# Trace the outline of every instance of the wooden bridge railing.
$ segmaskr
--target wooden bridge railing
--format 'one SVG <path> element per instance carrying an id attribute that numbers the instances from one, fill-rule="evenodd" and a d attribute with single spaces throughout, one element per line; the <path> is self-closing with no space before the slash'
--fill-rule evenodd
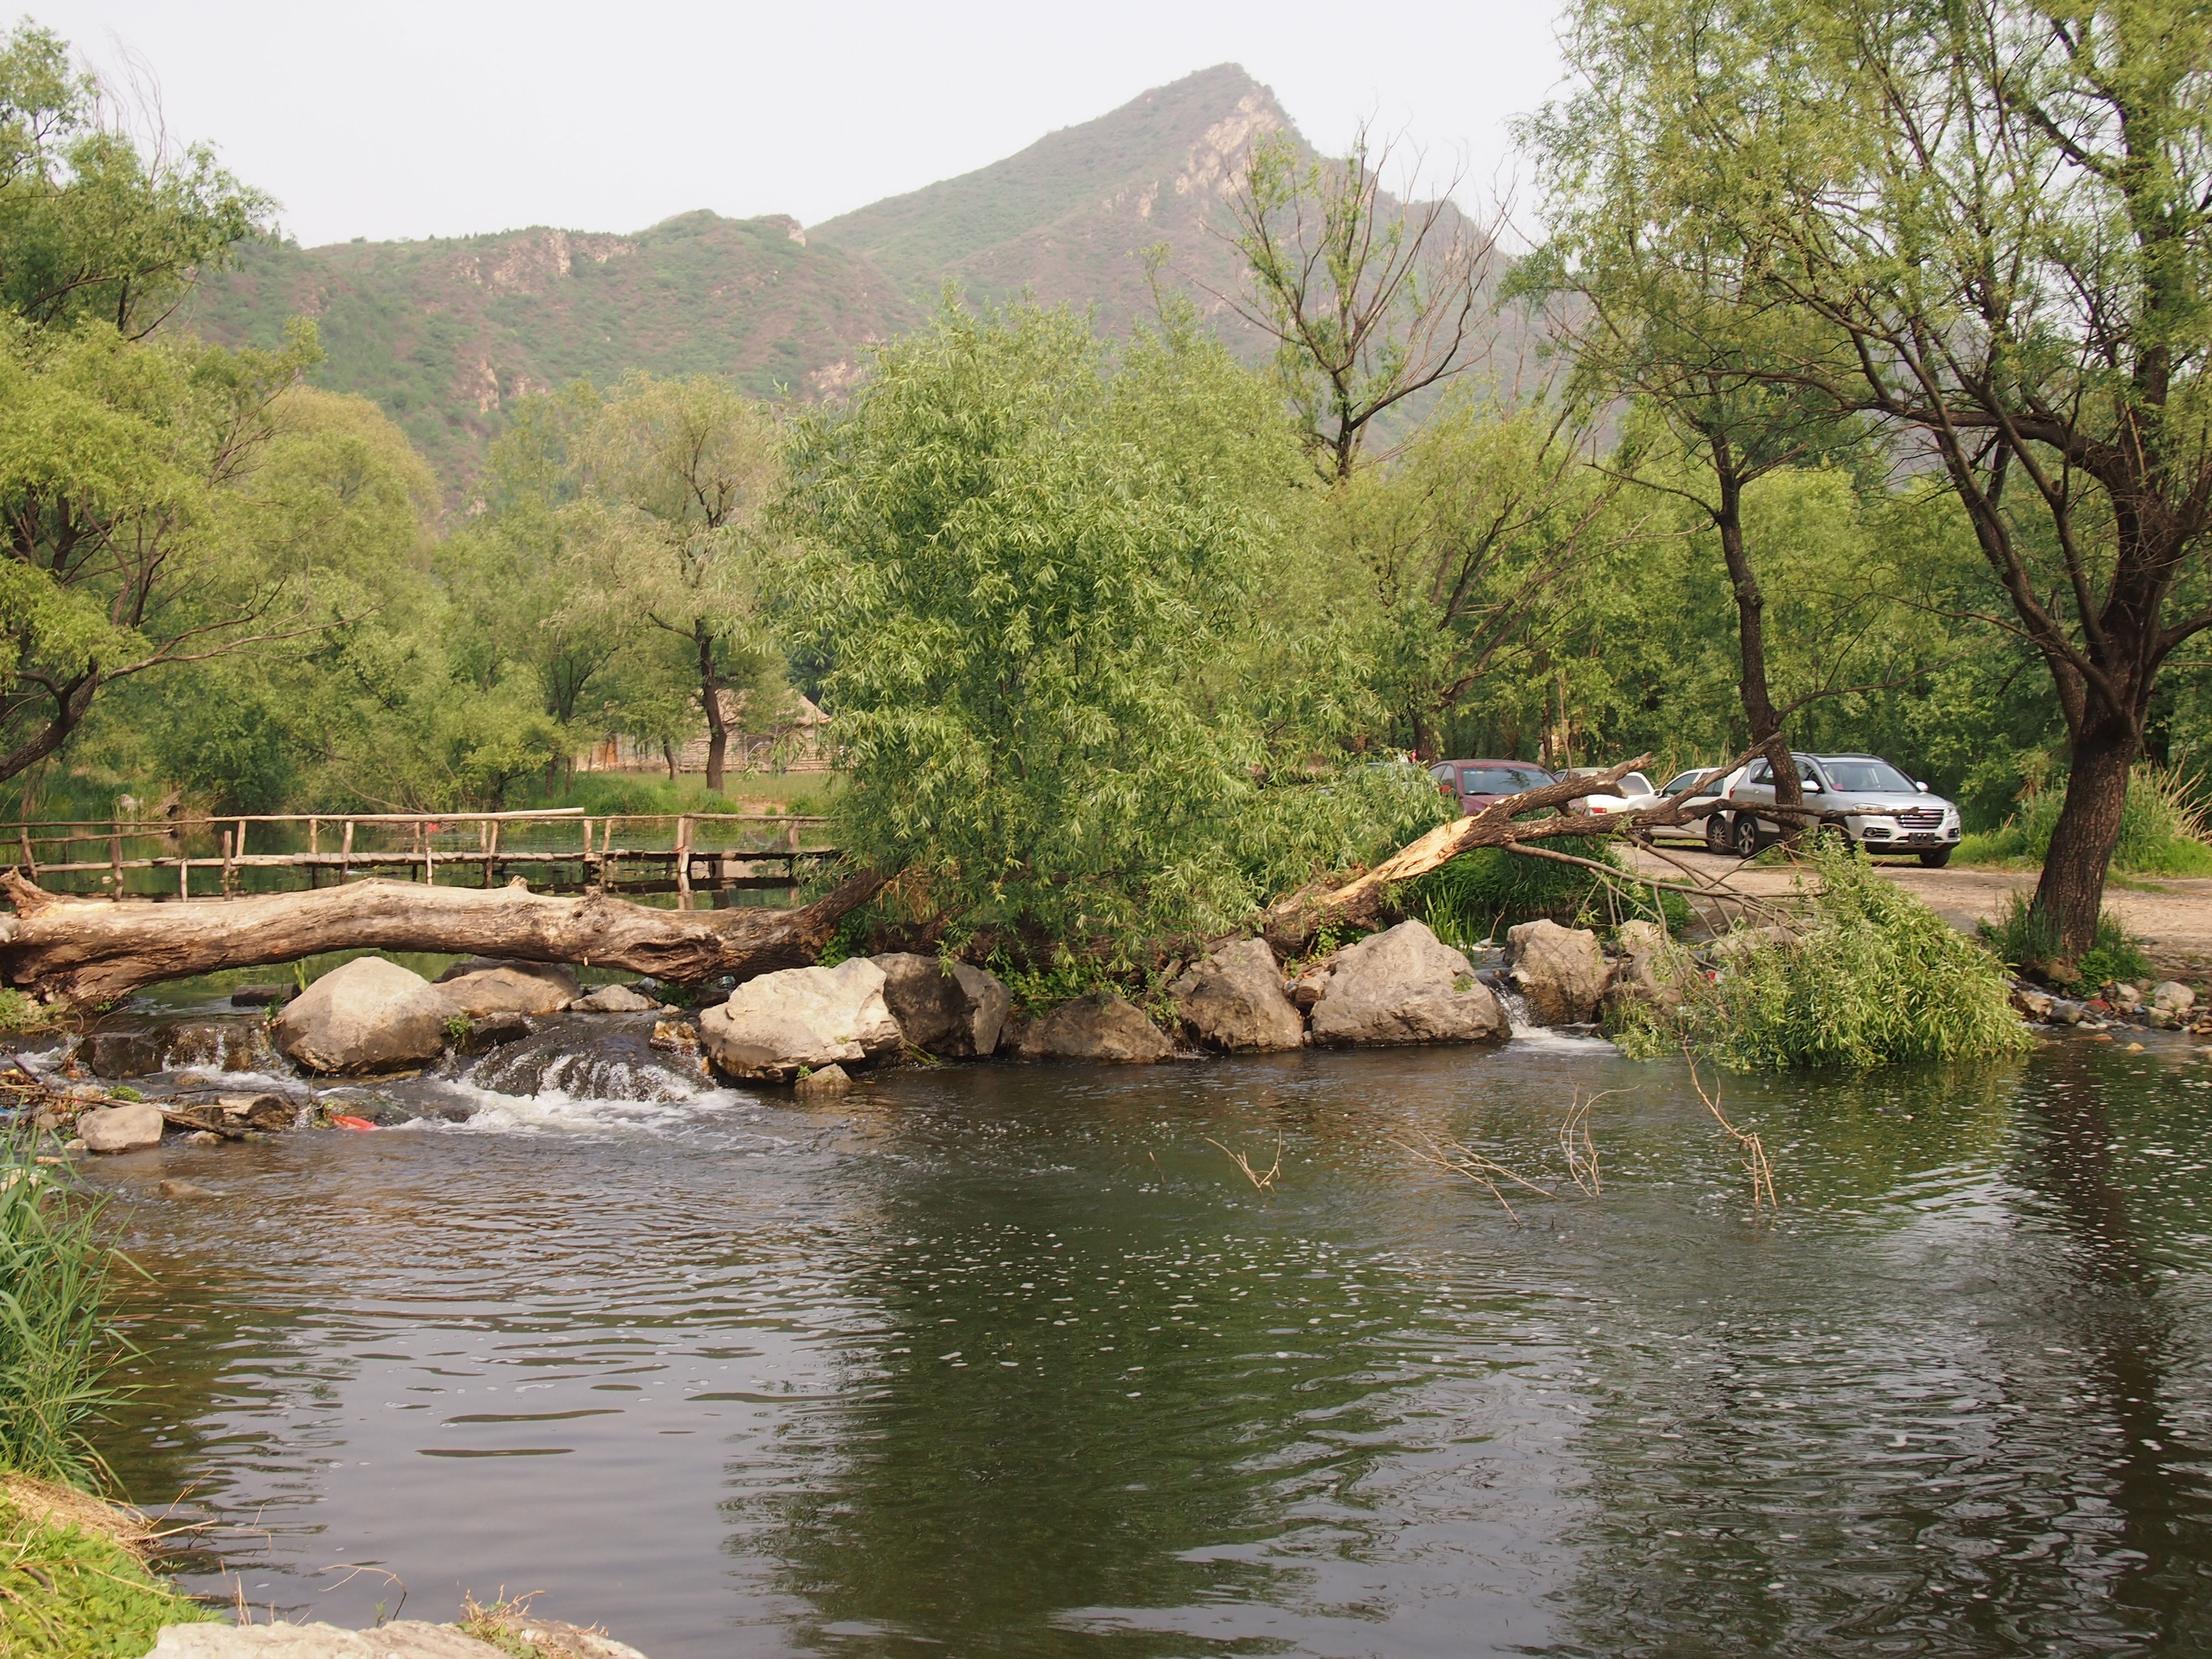
<path id="1" fill-rule="evenodd" d="M 677 892 L 679 908 L 690 910 L 700 880 L 722 890 L 796 884 L 799 860 L 835 858 L 836 848 L 805 845 L 805 832 L 828 822 L 818 817 L 754 813 L 592 814 L 577 808 L 501 812 L 227 815 L 189 819 L 115 819 L 0 824 L 0 842 L 21 852 L 20 866 L 27 878 L 105 872 L 101 883 L 120 896 L 127 870 L 176 869 L 178 898 L 191 898 L 192 871 L 221 869 L 221 896 L 234 896 L 241 870 L 303 869 L 313 888 L 329 870 L 343 883 L 359 874 L 397 872 L 435 885 L 440 865 L 455 872 L 481 868 L 481 884 L 489 888 L 520 866 L 554 878 L 534 884 L 558 887 L 562 866 L 576 867 L 579 884 Z M 295 836 L 304 830 L 305 850 L 248 852 L 251 825 L 290 826 Z M 167 854 L 125 856 L 127 842 L 164 841 L 176 849 Z M 195 833 L 217 842 L 219 852 L 191 856 L 185 843 Z M 773 826 L 778 845 L 755 846 L 744 826 Z M 83 860 L 69 855 L 82 845 L 104 846 L 106 857 Z M 762 876 L 754 865 L 781 862 L 782 874 Z M 371 847 L 358 833 L 365 826 L 376 839 L 398 844 Z M 58 848 L 64 856 L 41 860 L 39 849 Z M 647 868 L 669 866 L 667 878 L 648 876 Z M 335 850 L 325 850 L 326 833 L 338 842 Z"/>

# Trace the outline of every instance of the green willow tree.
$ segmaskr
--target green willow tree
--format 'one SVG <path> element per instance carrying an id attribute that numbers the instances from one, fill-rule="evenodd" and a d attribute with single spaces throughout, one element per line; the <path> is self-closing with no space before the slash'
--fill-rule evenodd
<path id="1" fill-rule="evenodd" d="M 2070 757 L 2066 795 L 2034 899 L 2034 920 L 2052 962 L 2069 964 L 2094 942 L 2106 874 L 2163 667 L 2212 621 L 2203 554 L 2212 500 L 2212 420 L 2203 379 L 2212 345 L 2212 15 L 2190 3 L 2044 4 L 2021 0 L 1589 0 L 1576 11 L 1567 57 L 1583 86 L 1550 118 L 1626 162 L 1591 170 L 1578 189 L 1630 193 L 1614 205 L 1656 260 L 1682 245 L 1739 248 L 1745 304 L 1798 317 L 1823 346 L 1755 375 L 1876 418 L 1901 453 L 1941 470 L 1964 509 L 1995 587 L 1986 613 L 2043 662 L 2064 720 Z M 1675 261 L 1669 275 L 1693 284 L 1698 270 Z"/>

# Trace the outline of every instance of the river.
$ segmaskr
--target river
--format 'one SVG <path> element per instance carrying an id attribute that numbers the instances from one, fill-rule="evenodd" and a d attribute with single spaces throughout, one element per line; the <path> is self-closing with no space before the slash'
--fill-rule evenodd
<path id="1" fill-rule="evenodd" d="M 453 1618 L 461 1595 L 541 1591 L 539 1612 L 606 1627 L 656 1659 L 854 1656 L 2094 1655 L 2212 1651 L 2211 1068 L 2190 1045 L 2056 1042 L 2005 1066 L 1725 1084 L 1729 1116 L 1765 1137 L 1780 1206 L 1755 1211 L 1741 1158 L 1675 1064 L 1632 1063 L 1600 1042 L 1538 1035 L 1495 1052 L 1410 1049 L 1123 1068 L 982 1066 L 895 1072 L 830 1108 L 728 1090 L 655 1103 L 480 1096 L 471 1121 L 137 1155 L 94 1170 L 126 1200 L 137 1398 L 108 1449 L 131 1496 L 216 1521 L 184 1559 L 187 1585 L 307 1619 Z M 1463 1142 L 1560 1195 L 1490 1192 L 1424 1164 L 1411 1147 Z M 1602 1192 L 1568 1185 L 1558 1133 L 1571 1101 L 1604 1091 L 1591 1114 Z M 187 1178 L 213 1196 L 163 1197 L 163 1177 Z"/>

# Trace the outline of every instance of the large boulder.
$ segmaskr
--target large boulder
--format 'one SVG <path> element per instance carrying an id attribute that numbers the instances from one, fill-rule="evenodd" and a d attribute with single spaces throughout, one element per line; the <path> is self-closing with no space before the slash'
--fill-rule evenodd
<path id="1" fill-rule="evenodd" d="M 368 1631 L 349 1631 L 319 1623 L 235 1626 L 215 1622 L 161 1626 L 147 1659 L 496 1659 L 505 1650 L 478 1640 L 453 1626 L 399 1620 Z"/>
<path id="2" fill-rule="evenodd" d="M 447 1045 L 449 1023 L 462 1016 L 460 1006 L 417 974 L 380 957 L 363 957 L 326 974 L 284 1008 L 271 1029 L 278 1049 L 302 1067 L 321 1073 L 365 1073 L 400 1068 L 436 1059 Z"/>
<path id="3" fill-rule="evenodd" d="M 1297 1048 L 1305 1042 L 1304 1020 L 1285 991 L 1281 969 L 1266 940 L 1255 939 L 1232 944 L 1205 957 L 1175 981 L 1169 989 L 1178 1017 L 1192 1039 L 1206 1047 L 1225 1052 L 1252 1052 Z"/>
<path id="4" fill-rule="evenodd" d="M 1152 1063 L 1165 1059 L 1173 1052 L 1173 1044 L 1142 1012 L 1118 995 L 1085 997 L 1055 1008 L 1025 1030 L 1018 1054 L 1024 1060 L 1082 1060 L 1120 1063 Z"/>
<path id="5" fill-rule="evenodd" d="M 89 1151 L 97 1153 L 118 1153 L 157 1146 L 161 1137 L 165 1120 L 159 1106 L 152 1102 L 128 1102 L 87 1111 L 79 1119 L 78 1132 Z"/>
<path id="6" fill-rule="evenodd" d="M 1507 979 L 1528 1002 L 1539 1024 L 1548 1026 L 1586 1023 L 1594 1018 L 1609 975 L 1608 967 L 1594 931 L 1565 928 L 1548 920 L 1538 920 L 1507 930 Z"/>
<path id="7" fill-rule="evenodd" d="M 600 987 L 569 1005 L 571 1012 L 609 1013 L 633 1013 L 656 1011 L 659 1006 L 655 1000 L 627 986 L 610 984 Z"/>
<path id="8" fill-rule="evenodd" d="M 881 954 L 870 959 L 885 974 L 884 1000 L 908 1043 L 936 1055 L 960 1058 L 988 1056 L 997 1048 L 1012 999 L 1006 986 L 994 975 L 969 964 L 913 953 Z"/>
<path id="9" fill-rule="evenodd" d="M 467 1014 L 476 1018 L 495 1014 L 548 1015 L 562 1012 L 580 994 L 575 970 L 565 965 L 470 957 L 448 968 L 435 984 Z"/>
<path id="10" fill-rule="evenodd" d="M 1336 1047 L 1502 1041 L 1510 1035 L 1510 1025 L 1494 995 L 1476 980 L 1471 965 L 1462 953 L 1445 945 L 1420 921 L 1409 920 L 1342 950 L 1311 1015 L 1312 1041 Z"/>
<path id="11" fill-rule="evenodd" d="M 786 1081 L 801 1071 L 858 1063 L 898 1049 L 902 1036 L 884 999 L 885 975 L 873 962 L 855 957 L 833 969 L 805 968 L 765 974 L 739 985 L 726 1002 L 705 1011 L 698 1021 L 702 1045 L 715 1066 L 727 1074 L 746 1079 Z"/>

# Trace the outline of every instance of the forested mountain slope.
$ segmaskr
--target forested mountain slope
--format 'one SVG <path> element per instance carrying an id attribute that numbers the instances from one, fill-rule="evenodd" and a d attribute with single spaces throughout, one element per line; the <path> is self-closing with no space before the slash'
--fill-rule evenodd
<path id="1" fill-rule="evenodd" d="M 250 244 L 235 268 L 203 280 L 177 323 L 223 343 L 275 343 L 294 314 L 315 320 L 325 356 L 317 383 L 373 398 L 404 428 L 452 488 L 466 484 L 507 400 L 586 375 L 605 385 L 637 368 L 665 375 L 703 372 L 728 376 L 755 395 L 816 396 L 856 374 L 864 346 L 913 325 L 920 311 L 866 263 L 841 249 L 812 246 L 795 222 L 780 216 L 739 222 L 699 210 L 628 236 L 535 228 L 477 237 L 300 248 L 293 245 Z"/>

